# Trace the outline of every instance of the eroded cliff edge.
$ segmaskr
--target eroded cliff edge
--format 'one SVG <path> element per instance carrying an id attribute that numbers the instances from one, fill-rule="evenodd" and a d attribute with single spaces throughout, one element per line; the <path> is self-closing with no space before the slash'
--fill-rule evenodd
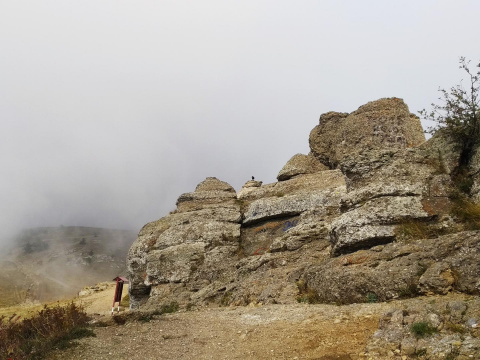
<path id="1" fill-rule="evenodd" d="M 257 181 L 248 181 L 238 193 L 228 184 L 215 178 L 206 178 L 193 192 L 181 195 L 177 201 L 177 209 L 166 217 L 144 226 L 130 250 L 127 261 L 130 283 L 130 302 L 133 309 L 150 309 L 175 300 L 182 306 L 214 304 L 218 305 L 260 303 L 292 303 L 300 300 L 333 303 L 363 302 L 374 297 L 378 301 L 433 293 L 442 294 L 452 291 L 480 294 L 480 235 L 471 224 L 467 224 L 455 210 L 459 199 L 454 196 L 459 190 L 457 147 L 438 134 L 426 142 L 419 119 L 411 113 L 400 98 L 378 99 L 362 106 L 351 114 L 330 112 L 321 116 L 319 125 L 312 130 L 309 141 L 311 152 L 307 155 L 297 154 L 290 159 L 278 175 L 278 182 L 265 185 Z M 462 179 L 469 182 L 467 197 L 473 202 L 479 199 L 478 171 L 480 167 L 480 154 Z"/>

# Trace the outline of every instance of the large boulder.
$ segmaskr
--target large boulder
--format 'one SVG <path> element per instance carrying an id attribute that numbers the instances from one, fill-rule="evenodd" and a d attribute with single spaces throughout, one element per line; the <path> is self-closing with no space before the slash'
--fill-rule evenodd
<path id="1" fill-rule="evenodd" d="M 367 150 L 389 149 L 390 150 L 407 148 L 419 145 L 426 140 L 419 118 L 409 112 L 407 105 L 400 98 L 386 98 L 367 103 L 359 108 L 351 114 L 332 112 L 320 115 L 319 125 L 311 131 L 309 140 L 311 153 L 324 164 L 332 168 L 337 167 L 347 155 L 360 153 Z"/>
<path id="2" fill-rule="evenodd" d="M 277 176 L 277 181 L 282 181 L 287 180 L 298 175 L 315 173 L 321 171 L 328 170 L 329 168 L 321 163 L 314 157 L 310 155 L 296 154 L 286 163 Z"/>

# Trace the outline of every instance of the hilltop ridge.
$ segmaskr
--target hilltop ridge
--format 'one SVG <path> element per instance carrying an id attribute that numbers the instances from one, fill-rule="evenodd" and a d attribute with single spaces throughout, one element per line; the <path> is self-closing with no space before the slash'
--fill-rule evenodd
<path id="1" fill-rule="evenodd" d="M 126 272 L 125 259 L 129 248 L 136 236 L 133 231 L 73 226 L 63 226 L 61 227 L 46 227 L 26 229 L 20 232 L 11 246 L 4 251 L 0 257 L 0 264 L 2 268 L 0 275 L 0 306 L 5 306 L 24 303 L 50 300 L 75 295 L 86 285 L 93 285 L 101 281 L 109 280 Z"/>

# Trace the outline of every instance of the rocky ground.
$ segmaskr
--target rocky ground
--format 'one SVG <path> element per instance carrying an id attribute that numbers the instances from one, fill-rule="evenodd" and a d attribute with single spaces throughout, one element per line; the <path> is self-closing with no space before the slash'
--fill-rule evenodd
<path id="1" fill-rule="evenodd" d="M 50 358 L 57 359 L 324 359 L 473 359 L 480 359 L 479 330 L 468 323 L 479 319 L 479 297 L 452 294 L 380 303 L 365 303 L 340 306 L 323 304 L 315 305 L 302 304 L 282 305 L 253 305 L 242 307 L 219 307 L 184 310 L 171 314 L 156 315 L 149 321 L 144 322 L 127 318 L 126 324 L 116 324 L 108 314 L 112 287 L 86 297 L 82 300 L 88 312 L 94 314 L 95 322 L 105 325 L 95 328 L 96 337 L 81 339 L 78 346 L 52 354 Z M 438 333 L 418 339 L 411 334 L 410 325 L 421 318 L 438 327 Z"/>

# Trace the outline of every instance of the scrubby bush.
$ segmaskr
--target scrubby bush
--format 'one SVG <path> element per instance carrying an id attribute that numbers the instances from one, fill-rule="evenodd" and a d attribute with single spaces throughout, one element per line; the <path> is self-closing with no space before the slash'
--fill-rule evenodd
<path id="1" fill-rule="evenodd" d="M 428 336 L 433 334 L 437 332 L 437 329 L 428 323 L 426 322 L 416 322 L 414 323 L 413 323 L 410 329 L 414 336 L 418 338 Z"/>
<path id="2" fill-rule="evenodd" d="M 432 134 L 441 129 L 450 138 L 458 144 L 460 151 L 459 167 L 464 167 L 469 165 L 476 149 L 480 144 L 480 69 L 476 72 L 471 70 L 469 66 L 470 61 L 467 61 L 464 57 L 460 57 L 459 68 L 466 72 L 468 79 L 466 88 L 461 83 L 447 90 L 440 88 L 439 91 L 441 93 L 440 104 L 432 104 L 432 109 L 429 113 L 425 109 L 419 112 L 425 120 L 435 121 L 436 125 L 428 130 Z M 480 63 L 476 66 L 480 68 Z"/>
<path id="3" fill-rule="evenodd" d="M 88 317 L 82 308 L 73 303 L 64 307 L 60 306 L 50 307 L 45 306 L 40 312 L 30 318 L 21 320 L 18 316 L 14 315 L 10 318 L 0 317 L 0 358 L 5 359 L 11 358 L 18 359 L 39 359 L 44 357 L 45 353 L 55 348 L 64 348 L 71 345 L 71 340 L 87 336 L 95 336 L 92 330 L 87 327 Z"/>

